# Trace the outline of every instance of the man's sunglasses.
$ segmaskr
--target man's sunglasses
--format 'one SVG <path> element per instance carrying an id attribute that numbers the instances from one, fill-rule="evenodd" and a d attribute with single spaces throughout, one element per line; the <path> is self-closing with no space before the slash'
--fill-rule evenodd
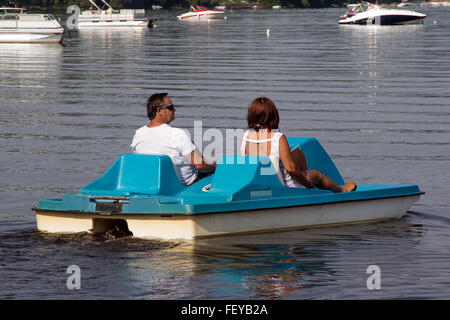
<path id="1" fill-rule="evenodd" d="M 173 112 L 175 110 L 175 106 L 173 104 L 168 106 L 162 105 L 161 104 L 160 109 L 167 109 Z"/>

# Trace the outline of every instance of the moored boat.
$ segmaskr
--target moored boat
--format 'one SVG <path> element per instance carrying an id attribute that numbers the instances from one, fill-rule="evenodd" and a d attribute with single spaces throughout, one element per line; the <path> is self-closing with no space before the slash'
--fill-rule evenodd
<path id="1" fill-rule="evenodd" d="M 424 14 L 409 10 L 405 10 L 388 8 L 383 8 L 373 4 L 363 1 L 338 18 L 338 24 L 364 24 L 373 25 L 371 24 L 382 25 L 407 24 L 418 24 L 423 23 L 423 19 L 427 16 Z"/>
<path id="2" fill-rule="evenodd" d="M 225 17 L 225 12 L 220 10 L 212 10 L 204 8 L 201 8 L 195 5 L 194 5 L 192 6 L 191 7 L 191 11 L 176 17 L 180 20 L 189 21 L 207 20 L 218 19 L 224 19 Z"/>
<path id="3" fill-rule="evenodd" d="M 124 154 L 118 158 L 101 177 L 82 188 L 75 194 L 66 194 L 62 198 L 41 200 L 35 209 L 38 230 L 49 232 L 84 232 L 101 233 L 117 227 L 126 233 L 138 237 L 147 237 L 167 239 L 191 239 L 221 235 L 263 232 L 322 226 L 385 220 L 403 216 L 422 194 L 417 185 L 382 185 L 374 184 L 358 185 L 357 191 L 337 194 L 327 190 L 296 188 L 289 188 L 283 185 L 277 164 L 266 157 L 244 156 L 226 156 L 221 159 L 214 174 L 186 187 L 180 183 L 169 157 L 158 155 Z M 288 138 L 290 146 L 300 146 L 312 168 L 320 171 L 342 186 L 343 179 L 331 159 L 315 138 Z"/>
<path id="4" fill-rule="evenodd" d="M 78 28 L 88 28 L 131 27 L 151 27 L 152 22 L 146 15 L 145 9 L 126 9 L 114 10 L 105 0 L 101 0 L 104 6 L 100 7 L 94 0 L 88 0 L 92 5 L 90 10 L 85 10 L 80 13 L 78 23 Z"/>
<path id="5" fill-rule="evenodd" d="M 27 9 L 19 8 L 12 8 L 4 7 L 0 9 L 0 43 L 57 43 L 62 41 L 64 29 L 52 14 L 28 14 Z"/>

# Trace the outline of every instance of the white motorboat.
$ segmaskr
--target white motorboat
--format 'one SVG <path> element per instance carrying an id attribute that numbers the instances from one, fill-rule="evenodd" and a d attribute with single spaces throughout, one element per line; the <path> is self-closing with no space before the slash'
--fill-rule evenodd
<path id="1" fill-rule="evenodd" d="M 190 20 L 188 21 L 197 20 L 203 20 L 220 19 L 224 19 L 225 17 L 225 12 L 220 10 L 212 10 L 204 8 L 201 8 L 195 5 L 191 6 L 191 11 L 176 17 L 180 20 Z"/>
<path id="2" fill-rule="evenodd" d="M 12 8 L 4 7 L 0 9 L 0 43 L 58 43 L 62 41 L 64 29 L 52 14 L 28 14 L 27 9 L 19 8 Z"/>
<path id="3" fill-rule="evenodd" d="M 126 9 L 114 10 L 105 0 L 101 0 L 104 6 L 100 7 L 94 0 L 88 0 L 92 5 L 90 10 L 83 10 L 79 16 L 78 28 L 115 27 L 150 27 L 149 23 L 152 23 L 146 16 L 145 9 Z"/>
<path id="4" fill-rule="evenodd" d="M 409 10 L 405 10 L 386 8 L 380 7 L 367 2 L 362 2 L 357 5 L 359 6 L 354 7 L 339 18 L 338 23 L 341 24 L 354 24 L 383 25 L 406 24 L 416 24 L 423 23 L 423 19 L 427 16 L 424 14 Z"/>

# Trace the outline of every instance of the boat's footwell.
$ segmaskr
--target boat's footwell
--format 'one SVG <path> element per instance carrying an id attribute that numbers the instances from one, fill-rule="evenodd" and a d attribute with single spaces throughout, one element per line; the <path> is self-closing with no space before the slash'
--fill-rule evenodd
<path id="1" fill-rule="evenodd" d="M 385 220 L 402 217 L 413 204 L 419 199 L 420 194 L 406 196 L 389 198 L 353 201 L 305 206 L 229 212 L 198 214 L 190 215 L 172 214 L 118 214 L 108 215 L 41 210 L 36 209 L 37 226 L 38 230 L 48 232 L 74 233 L 79 232 L 103 233 L 116 222 L 124 223 L 134 237 L 169 239 L 191 239 L 222 235 L 268 232 L 324 226 L 356 223 Z"/>

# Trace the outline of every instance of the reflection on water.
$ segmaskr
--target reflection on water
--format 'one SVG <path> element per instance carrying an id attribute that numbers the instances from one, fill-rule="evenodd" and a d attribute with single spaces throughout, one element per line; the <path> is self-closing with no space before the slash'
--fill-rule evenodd
<path id="1" fill-rule="evenodd" d="M 49 85 L 49 83 L 54 83 L 61 75 L 61 64 L 63 48 L 60 44 L 10 44 L 2 43 L 0 46 L 0 92 L 5 94 L 8 89 L 8 96 L 16 98 L 14 102 L 29 102 L 31 97 L 25 97 L 21 94 L 17 94 L 16 88 L 26 88 L 39 96 L 39 90 Z"/>
<path id="2" fill-rule="evenodd" d="M 225 237 L 198 240 L 174 247 L 171 251 L 178 256 L 191 257 L 191 266 L 197 273 L 186 286 L 185 290 L 177 291 L 180 298 L 205 291 L 202 295 L 219 298 L 237 296 L 241 298 L 333 298 L 334 293 L 330 292 L 323 297 L 322 286 L 335 286 L 339 288 L 344 284 L 363 294 L 361 283 L 365 283 L 365 273 L 367 266 L 378 262 L 386 273 L 397 274 L 403 270 L 397 270 L 388 264 L 390 260 L 411 260 L 416 253 L 415 245 L 420 242 L 424 229 L 422 225 L 413 225 L 408 218 L 392 222 L 338 227 L 334 228 L 323 228 L 256 235 Z M 208 287 L 197 281 L 205 273 L 210 280 L 217 282 L 216 287 Z M 371 252 L 376 252 L 383 246 L 383 257 L 374 257 Z M 410 248 L 407 252 L 397 253 L 398 246 Z M 385 282 L 394 281 L 391 276 L 385 278 Z"/>
<path id="3" fill-rule="evenodd" d="M 3 298 L 13 298 L 26 287 L 30 293 L 41 289 L 42 298 L 83 298 L 87 295 L 91 297 L 127 299 L 194 299 L 207 297 L 211 299 L 295 299 L 372 298 L 410 297 L 414 295 L 409 289 L 413 283 L 423 291 L 436 270 L 430 270 L 416 283 L 414 276 L 416 268 L 408 263 L 414 261 L 419 251 L 423 259 L 435 259 L 432 253 L 424 255 L 421 248 L 424 236 L 427 230 L 424 226 L 412 223 L 411 215 L 403 219 L 388 222 L 260 234 L 204 239 L 193 241 L 165 241 L 140 239 L 129 237 L 111 240 L 83 233 L 70 235 L 47 234 L 35 231 L 0 235 L 0 252 L 9 252 L 4 258 L 2 274 L 16 280 L 4 283 Z M 383 272 L 383 293 L 369 292 L 365 286 L 367 266 L 378 264 Z M 65 269 L 72 264 L 79 265 L 82 273 L 82 292 L 62 291 L 66 278 Z M 33 264 L 33 269 L 16 267 L 18 260 L 22 266 Z"/>
<path id="4" fill-rule="evenodd" d="M 352 48 L 352 56 L 350 68 L 358 73 L 354 75 L 363 82 L 367 90 L 367 96 L 370 105 L 376 105 L 376 98 L 379 86 L 378 81 L 385 82 L 387 77 L 392 78 L 391 74 L 395 72 L 395 76 L 409 70 L 404 68 L 409 68 L 404 64 L 412 59 L 410 58 L 415 55 L 415 51 L 422 46 L 416 44 L 422 42 L 424 36 L 423 25 L 387 26 L 372 25 L 368 26 L 362 25 L 347 25 L 339 27 L 339 31 L 348 41 L 344 44 Z"/>
<path id="5" fill-rule="evenodd" d="M 0 45 L 0 177 L 0 194 L 3 200 L 0 210 L 0 267 L 3 281 L 0 298 L 125 298 L 167 299 L 184 298 L 343 299 L 366 298 L 448 298 L 448 258 L 449 174 L 445 169 L 450 159 L 449 61 L 450 49 L 447 9 L 426 8 L 429 20 L 417 26 L 339 26 L 336 21 L 342 9 L 300 10 L 235 10 L 224 20 L 207 23 L 191 23 L 177 20 L 175 11 L 160 11 L 155 29 L 80 30 L 68 33 L 63 45 Z M 192 130 L 194 122 L 201 119 L 203 128 L 245 128 L 247 106 L 255 97 L 263 95 L 273 98 L 280 111 L 280 129 L 289 136 L 310 136 L 318 138 L 335 162 L 344 177 L 362 183 L 397 183 L 418 184 L 425 193 L 405 218 L 383 223 L 199 240 L 171 242 L 125 238 L 111 240 L 99 239 L 87 234 L 53 235 L 37 232 L 34 212 L 29 210 L 42 198 L 58 198 L 65 193 L 72 193 L 100 176 L 120 154 L 128 152 L 134 131 L 147 122 L 144 102 L 154 92 L 169 92 L 178 108 L 174 125 Z M 82 291 L 66 291 L 66 267 L 73 263 L 82 269 Z M 366 267 L 379 264 L 382 272 L 382 290 L 375 292 L 366 288 Z M 212 142 L 204 140 L 204 148 Z"/>
<path id="6" fill-rule="evenodd" d="M 140 45 L 143 43 L 144 37 L 149 30 L 145 28 L 121 28 L 89 28 L 81 29 L 76 31 L 72 31 L 71 38 L 72 41 L 76 39 L 77 40 L 88 46 L 93 45 L 100 47 L 104 47 L 104 46 L 112 48 L 117 47 L 124 45 L 124 39 L 126 43 L 131 41 L 135 44 Z"/>

